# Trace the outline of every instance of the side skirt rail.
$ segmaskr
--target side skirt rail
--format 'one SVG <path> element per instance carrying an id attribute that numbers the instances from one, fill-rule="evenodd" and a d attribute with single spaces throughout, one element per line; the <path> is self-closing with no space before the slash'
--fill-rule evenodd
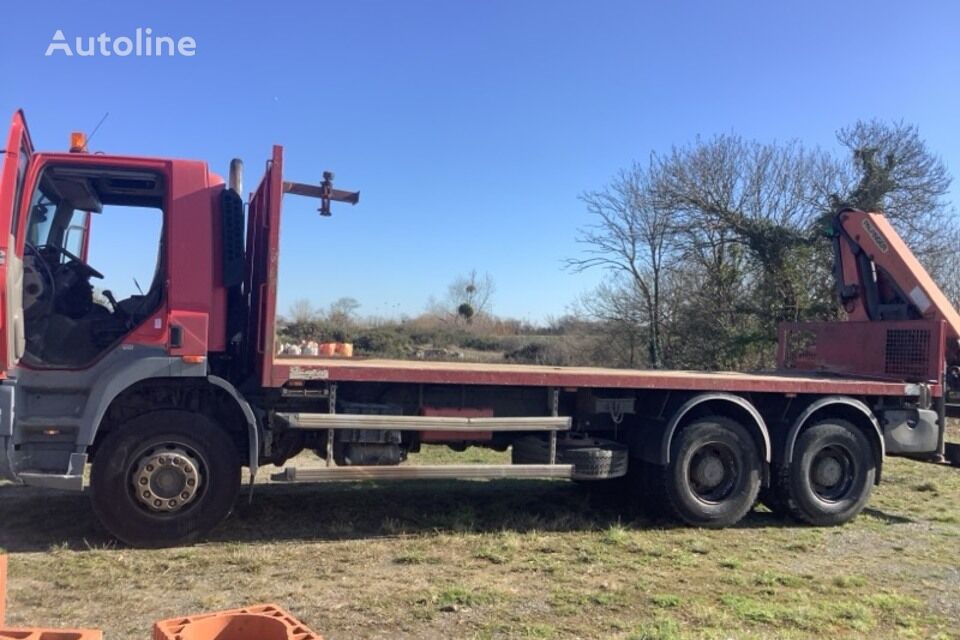
<path id="1" fill-rule="evenodd" d="M 286 422 L 292 429 L 311 430 L 342 429 L 379 429 L 390 430 L 467 432 L 478 431 L 519 432 L 532 431 L 565 431 L 571 429 L 573 418 L 557 416 L 537 417 L 454 417 L 352 414 L 318 413 L 277 413 L 275 417 Z"/>
<path id="2" fill-rule="evenodd" d="M 532 465 L 483 465 L 470 464 L 466 465 L 414 465 L 392 466 L 350 466 L 303 469 L 287 468 L 282 472 L 271 475 L 271 482 L 314 482 L 337 481 L 391 480 L 457 479 L 550 478 L 568 479 L 572 477 L 573 465 L 560 464 Z"/>

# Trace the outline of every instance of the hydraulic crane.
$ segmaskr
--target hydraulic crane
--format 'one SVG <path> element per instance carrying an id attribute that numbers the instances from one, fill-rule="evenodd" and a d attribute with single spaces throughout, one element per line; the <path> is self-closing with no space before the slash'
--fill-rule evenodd
<path id="1" fill-rule="evenodd" d="M 944 361 L 940 376 L 945 392 L 939 399 L 938 411 L 940 422 L 939 455 L 952 459 L 960 456 L 955 446 L 945 445 L 943 438 L 944 420 L 947 415 L 960 417 L 960 315 L 888 220 L 882 215 L 848 208 L 840 210 L 834 218 L 835 277 L 839 299 L 850 321 L 893 321 L 930 320 L 944 322 Z"/>

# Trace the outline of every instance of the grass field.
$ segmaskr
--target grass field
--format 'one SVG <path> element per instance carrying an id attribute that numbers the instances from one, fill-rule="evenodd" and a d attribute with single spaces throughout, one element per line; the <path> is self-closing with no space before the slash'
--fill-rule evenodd
<path id="1" fill-rule="evenodd" d="M 735 528 L 719 531 L 672 527 L 587 487 L 563 482 L 512 481 L 303 486 L 258 485 L 252 504 L 244 500 L 209 542 L 188 548 L 148 551 L 119 547 L 96 524 L 85 496 L 0 485 L 0 545 L 11 554 L 8 624 L 102 627 L 113 640 L 148 639 L 152 620 L 261 602 L 278 602 L 327 638 L 627 638 L 960 637 L 960 470 L 889 458 L 868 508 L 856 521 L 844 527 L 823 529 L 794 525 L 759 508 Z M 445 450 L 434 448 L 419 455 L 419 461 L 451 458 Z M 471 451 L 473 462 L 503 455 Z"/>

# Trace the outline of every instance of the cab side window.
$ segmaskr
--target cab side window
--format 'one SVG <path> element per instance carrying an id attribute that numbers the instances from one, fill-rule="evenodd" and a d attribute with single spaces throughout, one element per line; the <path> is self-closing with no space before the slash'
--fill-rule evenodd
<path id="1" fill-rule="evenodd" d="M 146 172 L 85 166 L 55 166 L 45 167 L 30 201 L 29 216 L 25 237 L 23 303 L 26 339 L 25 363 L 35 367 L 84 368 L 112 349 L 157 310 L 164 299 L 163 229 L 166 192 L 163 175 Z"/>

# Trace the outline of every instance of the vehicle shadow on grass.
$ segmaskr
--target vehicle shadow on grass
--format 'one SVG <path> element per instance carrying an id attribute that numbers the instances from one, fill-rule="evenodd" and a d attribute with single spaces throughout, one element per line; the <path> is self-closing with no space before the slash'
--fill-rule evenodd
<path id="1" fill-rule="evenodd" d="M 868 506 L 862 510 L 862 514 L 873 518 L 887 525 L 904 524 L 911 524 L 916 522 L 915 520 L 902 516 L 885 512 Z"/>
<path id="2" fill-rule="evenodd" d="M 256 485 L 252 502 L 246 484 L 231 517 L 207 538 L 212 543 L 344 540 L 436 533 L 551 532 L 602 530 L 614 526 L 668 529 L 679 525 L 651 514 L 641 503 L 590 486 L 558 481 L 502 480 L 486 482 L 466 481 L 411 481 L 400 483 L 333 483 L 321 485 Z M 76 550 L 108 548 L 118 544 L 97 522 L 87 495 L 0 484 L 0 548 L 12 553 L 50 550 L 55 547 Z M 799 525 L 758 508 L 741 521 L 736 528 L 790 527 Z M 891 523 L 906 519 L 881 514 Z"/>

